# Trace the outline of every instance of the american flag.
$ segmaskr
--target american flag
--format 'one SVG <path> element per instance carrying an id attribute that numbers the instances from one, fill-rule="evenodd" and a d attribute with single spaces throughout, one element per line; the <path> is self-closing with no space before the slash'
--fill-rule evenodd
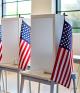
<path id="1" fill-rule="evenodd" d="M 1 28 L 1 24 L 0 27 L 0 62 L 2 58 L 2 39 Z"/>
<path id="2" fill-rule="evenodd" d="M 69 88 L 71 80 L 71 73 L 73 69 L 72 60 L 73 62 L 72 58 L 73 60 L 72 53 L 72 28 L 70 24 L 66 21 L 64 19 L 64 22 L 62 34 L 59 46 L 56 58 L 54 65 L 53 70 L 51 77 L 51 81 L 52 80 L 58 84 L 60 84 L 68 88 Z"/>
<path id="3" fill-rule="evenodd" d="M 28 62 L 30 62 L 31 56 L 31 50 L 30 37 L 30 31 L 31 29 L 29 25 L 27 24 L 22 20 L 21 30 L 20 39 L 20 44 L 19 57 L 19 69 L 25 70 L 27 66 Z"/>

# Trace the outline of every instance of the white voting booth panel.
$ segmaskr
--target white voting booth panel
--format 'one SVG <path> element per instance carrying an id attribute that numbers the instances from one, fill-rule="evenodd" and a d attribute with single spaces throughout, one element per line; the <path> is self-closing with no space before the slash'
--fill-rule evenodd
<path id="1" fill-rule="evenodd" d="M 2 20 L 2 36 L 3 48 L 3 52 L 2 63 L 5 62 L 3 63 L 7 63 L 14 62 L 16 59 L 16 63 L 18 61 L 18 57 L 19 45 L 19 19 L 17 18 L 5 18 L 3 19 Z"/>
<path id="2" fill-rule="evenodd" d="M 30 19 L 17 18 L 4 18 L 1 20 L 2 28 L 2 40 L 3 46 L 3 50 L 2 54 L 3 52 L 2 56 L 3 55 L 2 59 L 2 63 L 13 63 L 18 64 L 19 54 L 19 45 L 20 35 L 21 27 L 22 19 L 29 25 L 30 25 Z"/>
<path id="3" fill-rule="evenodd" d="M 28 18 L 29 19 L 25 18 L 27 19 L 21 18 L 3 18 L 1 21 L 2 27 L 2 31 L 1 29 L 2 33 L 2 48 L 3 46 L 2 51 L 2 62 L 1 63 L 3 64 L 0 64 L 0 68 L 1 70 L 0 71 L 5 70 L 5 71 L 16 72 L 17 74 L 17 93 L 21 93 L 19 91 L 19 85 L 20 87 L 19 82 L 19 71 L 18 66 L 19 52 L 19 44 L 20 38 L 21 24 L 23 19 L 29 26 L 30 24 L 30 19 Z M 7 75 L 6 77 L 7 73 L 6 72 L 5 77 L 5 91 L 4 89 L 5 93 L 9 93 L 7 89 Z M 1 75 L 1 71 L 0 73 Z"/>
<path id="4" fill-rule="evenodd" d="M 59 43 L 60 43 L 60 40 L 62 33 L 64 18 L 64 17 L 60 15 L 50 14 L 45 14 L 43 15 L 32 15 L 31 20 L 31 33 L 32 31 L 31 38 L 32 49 L 31 58 L 31 70 L 42 71 L 47 72 L 45 71 L 52 72 L 53 67 L 56 56 L 57 51 Z"/>

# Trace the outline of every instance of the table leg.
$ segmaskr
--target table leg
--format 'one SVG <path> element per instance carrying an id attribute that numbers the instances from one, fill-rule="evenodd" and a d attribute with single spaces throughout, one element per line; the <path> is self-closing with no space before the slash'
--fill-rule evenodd
<path id="1" fill-rule="evenodd" d="M 59 91 L 59 87 L 57 83 L 57 92 L 56 93 L 60 92 Z"/>
<path id="2" fill-rule="evenodd" d="M 74 93 L 76 93 L 76 88 L 75 79 L 73 79 L 73 85 Z"/>
<path id="3" fill-rule="evenodd" d="M 55 82 L 51 81 L 50 92 L 50 93 L 54 93 L 54 83 Z"/>
<path id="4" fill-rule="evenodd" d="M 20 89 L 20 93 L 24 93 L 23 92 L 24 80 L 23 76 L 21 76 L 21 80 Z"/>
<path id="5" fill-rule="evenodd" d="M 29 89 L 30 93 L 31 93 L 31 81 L 29 79 Z"/>
<path id="6" fill-rule="evenodd" d="M 39 81 L 38 92 L 39 93 L 40 93 L 40 83 Z"/>
<path id="7" fill-rule="evenodd" d="M 19 77 L 19 72 L 17 72 L 17 93 L 19 93 L 20 88 L 19 83 L 20 78 Z"/>
<path id="8" fill-rule="evenodd" d="M 2 70 L 0 70 L 0 92 L 1 90 L 1 76 Z"/>
<path id="9" fill-rule="evenodd" d="M 4 70 L 5 74 L 5 85 L 6 83 L 5 88 L 6 86 L 5 92 L 7 93 L 7 72 L 5 71 Z"/>

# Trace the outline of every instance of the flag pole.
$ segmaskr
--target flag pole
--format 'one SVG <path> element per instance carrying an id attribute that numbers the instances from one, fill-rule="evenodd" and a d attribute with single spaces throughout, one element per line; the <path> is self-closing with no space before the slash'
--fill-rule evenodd
<path id="1" fill-rule="evenodd" d="M 21 14 L 18 14 L 18 37 L 19 37 L 18 41 L 20 44 L 20 30 L 21 32 L 20 27 L 21 29 L 20 25 L 21 27 L 20 22 L 21 22 L 22 24 L 22 20 L 20 21 L 20 17 L 21 19 L 25 17 L 21 17 Z M 20 89 L 20 85 L 19 80 L 20 82 L 19 73 L 18 71 L 17 75 L 18 79 L 17 77 L 17 93 L 21 92 L 19 91 Z M 17 65 L 19 65 L 19 51 L 18 54 L 18 61 Z M 18 66 L 18 68 L 20 72 L 20 68 Z"/>
<path id="2" fill-rule="evenodd" d="M 18 37 L 19 37 L 19 40 L 18 41 L 20 43 L 20 33 L 21 33 L 20 27 L 21 28 L 21 23 L 22 23 L 22 20 L 24 17 L 21 17 L 21 14 L 18 14 Z M 19 65 L 19 57 L 18 57 L 18 64 L 17 65 Z M 20 70 L 19 66 L 18 69 Z M 19 52 L 18 52 L 18 55 L 19 55 Z M 21 21 L 20 20 L 21 20 Z M 21 22 L 21 23 L 20 22 Z"/>
<path id="3" fill-rule="evenodd" d="M 20 14 L 18 14 L 18 35 L 19 39 L 18 40 L 18 44 L 20 41 L 20 27 L 21 29 L 20 25 L 21 27 L 20 22 L 20 18 L 24 18 L 20 16 L 22 15 Z M 17 93 L 21 92 L 19 91 L 20 87 L 20 85 L 19 80 L 20 82 L 19 74 L 20 68 L 18 67 L 17 80 Z M 19 51 L 18 54 L 18 61 L 17 65 L 19 65 Z M 22 23 L 22 20 L 21 21 Z M 19 47 L 19 44 L 18 45 Z"/>
<path id="4" fill-rule="evenodd" d="M 18 38 L 19 36 L 18 43 L 20 42 L 19 38 L 20 40 L 20 19 L 19 18 L 21 18 L 21 15 L 19 13 L 18 17 Z M 19 72 L 17 74 L 17 93 L 21 92 L 19 91 L 20 89 L 20 84 L 19 86 L 20 82 L 19 84 L 20 79 L 19 76 Z M 19 50 L 18 53 L 18 61 L 17 66 L 19 63 Z M 19 71 L 20 71 L 20 69 L 18 67 Z M 19 44 L 18 45 L 19 47 Z"/>
<path id="5" fill-rule="evenodd" d="M 71 78 L 73 81 L 73 85 L 74 93 L 76 93 L 76 82 L 75 84 L 76 74 L 75 73 L 71 73 Z M 63 12 L 64 20 L 65 22 L 65 16 L 69 16 L 67 15 L 64 13 Z"/>
<path id="6" fill-rule="evenodd" d="M 64 19 L 65 21 L 65 16 L 69 16 L 64 13 L 66 12 L 63 13 Z"/>

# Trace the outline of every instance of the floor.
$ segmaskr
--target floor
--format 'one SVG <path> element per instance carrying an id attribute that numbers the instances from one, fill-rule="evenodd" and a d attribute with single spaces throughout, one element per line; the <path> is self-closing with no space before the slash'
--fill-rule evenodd
<path id="1" fill-rule="evenodd" d="M 15 73 L 7 72 L 7 89 L 9 93 L 17 93 L 17 80 L 16 77 L 17 79 L 17 74 Z M 77 65 L 75 65 L 76 71 L 78 73 L 77 77 L 77 81 L 79 82 L 76 82 L 77 88 L 77 93 L 80 93 L 80 75 L 79 77 L 80 73 L 80 68 L 79 70 L 80 67 Z M 40 91 L 40 93 L 50 93 L 50 86 L 48 85 L 41 84 Z M 65 88 L 61 86 L 59 86 L 59 93 L 73 93 L 73 89 L 71 85 L 70 89 Z M 38 83 L 34 82 L 31 82 L 31 89 L 32 93 L 38 93 Z M 23 93 L 29 93 L 29 81 L 26 80 L 24 85 L 24 89 Z M 1 87 L 2 91 L 4 86 L 5 89 L 5 83 L 3 86 L 2 82 L 2 78 L 1 81 Z M 54 93 L 56 93 L 56 85 L 55 88 Z M 0 93 L 4 93 L 2 92 L 0 92 Z M 3 77 L 4 79 L 4 74 Z M 71 84 L 72 86 L 72 83 Z"/>

